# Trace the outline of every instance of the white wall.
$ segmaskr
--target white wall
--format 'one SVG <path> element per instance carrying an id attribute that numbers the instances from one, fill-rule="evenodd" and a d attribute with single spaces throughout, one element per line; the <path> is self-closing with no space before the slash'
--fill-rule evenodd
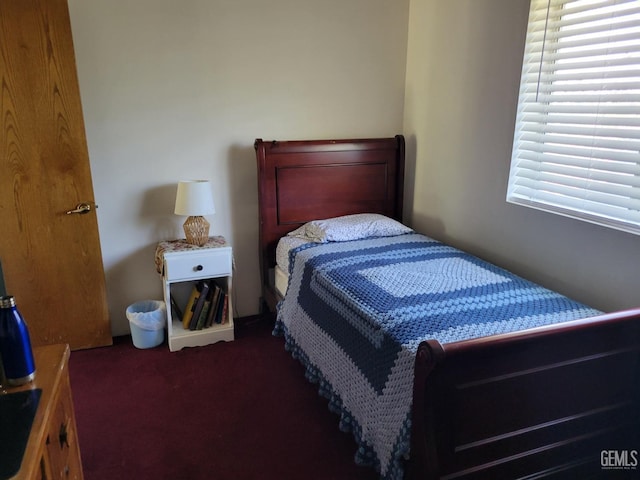
<path id="1" fill-rule="evenodd" d="M 636 236 L 512 205 L 504 201 L 529 0 L 182 0 L 69 0 L 77 63 L 94 184 L 113 333 L 118 336 L 129 331 L 123 309 L 136 300 L 161 297 L 160 277 L 154 271 L 153 254 L 157 241 L 182 236 L 182 218 L 172 215 L 177 180 L 189 178 L 212 178 L 217 212 L 210 218 L 212 233 L 225 235 L 234 246 L 236 261 L 235 284 L 237 316 L 256 314 L 260 292 L 257 253 L 257 193 L 253 139 L 340 138 L 405 134 L 407 138 L 406 220 L 418 229 L 457 245 L 580 300 L 606 310 L 638 305 L 640 239 Z"/>
<path id="2" fill-rule="evenodd" d="M 522 56 L 529 0 L 411 0 L 410 14 L 404 132 L 407 137 L 408 182 L 407 187 L 406 218 L 415 228 L 468 250 L 524 276 L 603 310 L 630 308 L 640 305 L 640 237 L 594 225 L 506 203 L 505 198 L 514 126 Z"/>
<path id="3" fill-rule="evenodd" d="M 216 215 L 209 217 L 212 234 L 224 234 L 234 247 L 236 270 L 234 279 L 236 315 L 245 316 L 257 313 L 259 302 L 257 181 L 253 142 L 255 138 L 274 139 L 341 138 L 364 136 L 392 136 L 402 131 L 409 0 L 99 0 L 68 0 L 93 178 L 113 335 L 128 333 L 125 306 L 140 299 L 161 298 L 160 276 L 154 270 L 153 255 L 157 241 L 183 236 L 181 225 L 185 218 L 172 215 L 177 180 L 204 177 L 213 180 Z"/>

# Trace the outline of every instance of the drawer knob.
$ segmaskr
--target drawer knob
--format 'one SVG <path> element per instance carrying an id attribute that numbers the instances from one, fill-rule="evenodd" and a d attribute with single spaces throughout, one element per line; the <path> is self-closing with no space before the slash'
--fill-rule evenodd
<path id="1" fill-rule="evenodd" d="M 203 270 L 203 266 L 202 265 L 198 265 L 194 267 L 194 270 L 197 271 L 201 271 Z"/>
<path id="2" fill-rule="evenodd" d="M 59 438 L 60 449 L 61 447 L 62 449 L 65 445 L 69 447 L 68 437 L 68 433 L 66 424 L 62 423 L 60 427 Z"/>

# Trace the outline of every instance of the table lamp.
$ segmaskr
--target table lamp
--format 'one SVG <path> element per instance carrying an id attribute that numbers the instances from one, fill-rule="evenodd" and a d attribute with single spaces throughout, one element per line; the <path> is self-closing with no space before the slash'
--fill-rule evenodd
<path id="1" fill-rule="evenodd" d="M 174 214 L 179 215 L 184 215 L 188 216 L 183 225 L 187 243 L 195 245 L 202 246 L 208 241 L 210 224 L 202 215 L 215 214 L 215 209 L 211 187 L 211 183 L 207 180 L 189 180 L 178 182 Z"/>

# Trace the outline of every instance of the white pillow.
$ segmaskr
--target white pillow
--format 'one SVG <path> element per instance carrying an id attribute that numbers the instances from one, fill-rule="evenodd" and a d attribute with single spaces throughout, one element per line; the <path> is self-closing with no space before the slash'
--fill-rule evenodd
<path id="1" fill-rule="evenodd" d="M 400 235 L 413 232 L 413 230 L 399 222 L 383 215 L 377 214 L 365 213 L 311 221 L 292 231 L 288 235 L 320 243 L 346 241 L 356 240 L 371 237 L 380 237 Z"/>

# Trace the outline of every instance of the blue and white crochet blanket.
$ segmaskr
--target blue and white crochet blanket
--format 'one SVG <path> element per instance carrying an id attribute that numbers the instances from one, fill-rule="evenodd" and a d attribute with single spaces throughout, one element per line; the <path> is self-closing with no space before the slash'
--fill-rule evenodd
<path id="1" fill-rule="evenodd" d="M 336 243 L 310 244 L 294 249 L 290 255 L 290 277 L 286 296 L 279 306 L 275 334 L 284 334 L 287 348 L 305 365 L 308 379 L 320 385 L 320 393 L 330 399 L 330 408 L 341 415 L 340 428 L 353 433 L 359 446 L 355 462 L 374 466 L 383 479 L 401 479 L 403 475 L 403 459 L 409 457 L 414 359 L 419 344 L 428 338 L 446 343 L 593 316 L 599 312 L 526 280 L 466 253 L 419 234 L 413 234 Z"/>

